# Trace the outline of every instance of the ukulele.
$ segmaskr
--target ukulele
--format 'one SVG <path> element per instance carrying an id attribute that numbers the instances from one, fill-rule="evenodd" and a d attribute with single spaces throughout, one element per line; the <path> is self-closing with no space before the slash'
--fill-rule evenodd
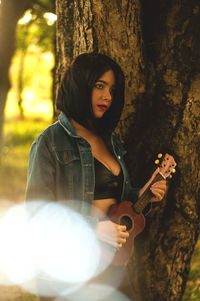
<path id="1" fill-rule="evenodd" d="M 129 236 L 127 239 L 125 244 L 118 250 L 109 248 L 109 252 L 114 252 L 113 257 L 111 264 L 115 266 L 121 266 L 127 263 L 132 253 L 134 239 L 138 234 L 142 232 L 145 226 L 145 218 L 142 212 L 147 205 L 150 201 L 153 195 L 149 187 L 154 183 L 161 180 L 165 179 L 170 176 L 172 172 L 175 172 L 176 163 L 171 155 L 165 154 L 161 164 L 159 172 L 146 189 L 135 204 L 130 201 L 123 201 L 118 204 L 114 204 L 109 208 L 108 215 L 111 221 L 122 225 L 126 225 Z M 155 163 L 158 164 L 159 160 L 156 160 Z M 159 154 L 158 156 L 160 157 L 163 155 Z"/>

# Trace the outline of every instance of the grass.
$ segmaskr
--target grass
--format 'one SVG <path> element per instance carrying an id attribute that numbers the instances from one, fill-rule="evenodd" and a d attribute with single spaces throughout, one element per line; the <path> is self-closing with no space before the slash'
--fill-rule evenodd
<path id="1" fill-rule="evenodd" d="M 22 120 L 18 119 L 7 120 L 4 127 L 5 137 L 5 142 L 3 152 L 2 165 L 0 171 L 0 200 L 9 200 L 15 202 L 20 202 L 24 200 L 25 189 L 26 185 L 26 180 L 28 161 L 28 156 L 31 145 L 40 132 L 50 124 L 50 121 L 46 121 L 39 119 L 26 119 Z M 184 296 L 183 295 L 182 301 L 200 301 L 200 239 L 196 246 L 192 259 L 191 268 Z M 0 286 L 0 300 L 9 301 L 9 300 L 36 301 L 38 300 L 38 298 L 25 292 L 24 292 L 17 287 L 11 287 Z"/>
<path id="2" fill-rule="evenodd" d="M 199 301 L 200 299 L 200 240 L 199 240 L 196 245 L 195 250 L 192 257 L 191 268 L 188 279 L 186 288 L 182 301 Z"/>

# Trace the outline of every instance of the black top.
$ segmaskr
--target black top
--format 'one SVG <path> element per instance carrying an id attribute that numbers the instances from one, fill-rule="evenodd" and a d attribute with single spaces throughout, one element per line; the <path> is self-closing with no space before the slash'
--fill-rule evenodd
<path id="1" fill-rule="evenodd" d="M 103 199 L 114 198 L 118 200 L 119 202 L 122 193 L 123 175 L 121 168 L 118 176 L 115 176 L 111 171 L 106 168 L 106 166 L 99 161 L 95 158 L 94 157 L 95 177 L 95 185 L 94 196 L 94 200 Z"/>

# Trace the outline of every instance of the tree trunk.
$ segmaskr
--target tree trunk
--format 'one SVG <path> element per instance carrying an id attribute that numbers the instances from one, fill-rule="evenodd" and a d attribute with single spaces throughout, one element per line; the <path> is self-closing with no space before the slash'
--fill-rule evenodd
<path id="1" fill-rule="evenodd" d="M 194 247 L 199 235 L 200 208 L 199 204 L 200 190 L 200 176 L 199 172 L 200 162 L 199 134 L 200 126 L 200 105 L 199 101 L 200 95 L 200 55 L 200 30 L 199 7 L 196 1 L 167 1 L 155 1 L 153 7 L 144 2 L 144 39 L 146 47 L 149 62 L 147 71 L 148 77 L 148 89 L 144 99 L 145 104 L 136 104 L 136 111 L 141 110 L 148 124 L 141 123 L 142 135 L 135 136 L 136 154 L 140 154 L 140 159 L 134 173 L 142 180 L 144 177 L 139 169 L 143 170 L 148 165 L 151 155 L 161 150 L 170 152 L 175 155 L 178 163 L 178 170 L 165 202 L 163 202 L 160 208 L 156 208 L 148 218 L 148 224 L 146 232 L 139 238 L 130 269 L 134 285 L 140 288 L 140 300 L 180 300 L 184 291 L 189 270 L 191 257 Z M 135 268 L 140 271 L 137 275 L 131 271 Z M 130 148 L 133 141 L 129 141 Z M 153 65 L 153 77 L 152 74 L 152 63 Z M 148 142 L 151 136 L 151 143 Z"/>
<path id="2" fill-rule="evenodd" d="M 153 169 L 153 159 L 158 152 L 168 152 L 175 156 L 178 165 L 177 172 L 169 187 L 167 197 L 160 204 L 155 206 L 146 218 L 147 224 L 144 232 L 135 239 L 135 246 L 134 253 L 128 266 L 127 272 L 134 292 L 131 298 L 135 301 L 166 301 L 181 300 L 185 287 L 190 266 L 190 261 L 199 233 L 200 209 L 199 201 L 200 195 L 200 101 L 200 6 L 197 0 L 139 1 L 78 0 L 71 2 L 57 0 L 57 13 L 58 17 L 57 32 L 57 57 L 58 63 L 57 74 L 61 74 L 62 67 L 70 61 L 72 57 L 83 52 L 95 50 L 110 56 L 120 64 L 125 74 L 126 82 L 126 101 L 124 111 L 118 129 L 128 151 L 127 160 L 134 186 L 140 186 L 147 180 Z"/>
<path id="3" fill-rule="evenodd" d="M 21 50 L 19 61 L 19 66 L 17 80 L 17 95 L 18 99 L 17 100 L 18 106 L 20 113 L 20 118 L 23 119 L 24 117 L 23 100 L 22 96 L 23 88 L 23 78 L 24 64 L 25 60 L 26 52 L 27 49 L 23 50 Z"/>
<path id="4" fill-rule="evenodd" d="M 74 1 L 72 0 L 64 1 L 66 0 L 62 0 L 60 1 L 56 1 L 56 13 L 59 17 L 56 24 L 56 69 L 55 90 L 56 90 L 55 94 L 57 97 L 57 92 L 59 84 L 61 80 L 63 72 L 68 64 L 70 63 L 73 57 L 73 31 L 74 21 L 73 17 L 74 9 Z"/>
<path id="5" fill-rule="evenodd" d="M 2 139 L 4 118 L 4 111 L 6 102 L 7 94 L 9 90 L 10 86 L 9 75 L 9 68 L 11 61 L 15 48 L 15 32 L 18 20 L 19 20 L 27 9 L 31 7 L 33 0 L 23 0 L 19 1 L 11 0 L 2 0 L 0 6 L 0 159 L 1 157 L 3 143 Z"/>

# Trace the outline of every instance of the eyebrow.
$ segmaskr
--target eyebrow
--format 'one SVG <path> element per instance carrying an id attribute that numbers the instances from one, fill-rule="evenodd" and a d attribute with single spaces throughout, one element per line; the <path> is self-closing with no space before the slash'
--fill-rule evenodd
<path id="1" fill-rule="evenodd" d="M 105 81 L 100 79 L 101 80 L 97 80 L 97 82 L 101 82 L 107 85 L 109 85 L 108 82 Z M 111 86 L 114 87 L 116 85 L 114 84 Z"/>

